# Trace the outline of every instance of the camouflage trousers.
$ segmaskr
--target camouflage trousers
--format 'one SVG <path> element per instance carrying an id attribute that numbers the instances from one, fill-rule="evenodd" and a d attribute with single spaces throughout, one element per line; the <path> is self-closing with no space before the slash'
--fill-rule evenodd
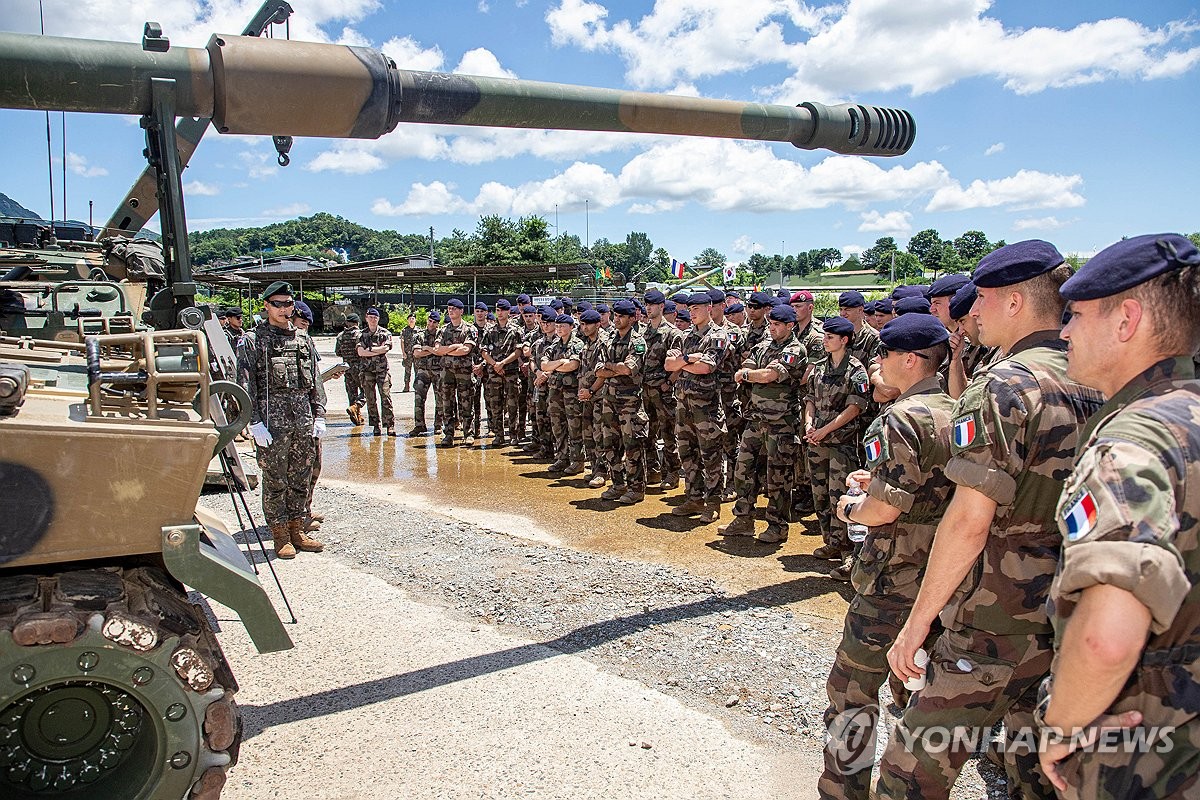
<path id="1" fill-rule="evenodd" d="M 682 394 L 677 405 L 676 432 L 682 471 L 687 483 L 687 494 L 689 498 L 709 503 L 720 502 L 723 481 L 724 439 L 726 431 L 723 409 L 718 395 Z"/>
<path id="2" fill-rule="evenodd" d="M 507 434 L 515 443 L 517 437 L 518 396 L 520 387 L 519 375 L 515 373 L 499 375 L 490 369 L 484 388 L 489 420 L 489 431 L 496 436 Z"/>
<path id="3" fill-rule="evenodd" d="M 568 387 L 551 387 L 549 394 L 549 413 L 553 434 L 554 452 L 557 459 L 573 463 L 583 461 L 582 420 L 576 386 Z"/>
<path id="4" fill-rule="evenodd" d="M 320 439 L 313 437 L 313 450 L 314 452 L 312 464 L 311 475 L 307 493 L 304 511 L 304 516 L 306 517 L 312 514 L 312 504 L 316 485 L 320 476 L 322 465 L 322 443 Z"/>
<path id="5" fill-rule="evenodd" d="M 380 426 L 382 417 L 382 426 L 386 428 L 394 427 L 394 419 L 391 395 L 390 371 L 384 370 L 379 372 L 369 371 L 362 371 L 361 376 L 362 389 L 365 393 L 368 413 L 368 423 L 373 426 Z"/>
<path id="6" fill-rule="evenodd" d="M 546 384 L 534 388 L 534 393 L 531 402 L 534 438 L 544 452 L 555 453 L 554 445 L 554 438 L 550 415 L 549 396 L 549 388 Z"/>
<path id="7" fill-rule="evenodd" d="M 464 424 L 464 435 L 474 432 L 477 436 L 480 429 L 482 420 L 481 405 L 483 389 L 483 380 L 481 375 L 473 375 L 473 381 L 471 389 L 471 398 L 470 407 L 472 411 L 471 417 L 473 428 L 470 432 Z M 495 431 L 495 424 L 491 418 L 489 412 L 488 426 L 490 431 Z"/>
<path id="8" fill-rule="evenodd" d="M 607 474 L 607 463 L 601 464 L 597 454 L 599 441 L 603 434 L 603 430 L 601 417 L 602 409 L 602 402 L 598 398 L 590 400 L 577 400 L 581 440 L 584 458 L 591 467 L 592 471 Z"/>
<path id="9" fill-rule="evenodd" d="M 277 525 L 304 517 L 310 485 L 314 458 L 313 451 L 315 439 L 312 435 L 313 419 L 310 400 L 306 392 L 278 392 L 271 394 L 266 422 L 272 438 L 271 444 L 265 447 L 255 446 L 261 476 L 263 512 L 268 525 Z"/>
<path id="10" fill-rule="evenodd" d="M 441 377 L 440 391 L 442 411 L 443 433 L 448 436 L 453 436 L 460 423 L 464 436 L 470 436 L 474 426 L 474 419 L 472 415 L 475 380 L 469 372 L 456 372 L 444 370 Z"/>
<path id="11" fill-rule="evenodd" d="M 343 377 L 347 398 L 347 405 L 360 405 L 366 401 L 361 387 L 361 366 L 357 363 L 350 363 L 346 372 Z"/>
<path id="12" fill-rule="evenodd" d="M 767 498 L 766 521 L 779 527 L 786 536 L 790 515 L 792 490 L 791 485 L 795 461 L 799 452 L 795 425 L 786 421 L 774 422 L 748 422 L 741 436 L 733 484 L 738 497 L 732 509 L 735 516 L 753 516 L 758 494 L 764 492 Z M 761 467 L 766 466 L 765 476 Z"/>
<path id="13" fill-rule="evenodd" d="M 532 396 L 532 379 L 525 371 L 518 374 L 518 383 L 517 398 L 518 404 L 517 408 L 516 441 L 524 440 L 528 427 L 527 422 L 531 416 L 529 412 Z M 527 366 L 521 369 L 528 370 Z"/>
<path id="14" fill-rule="evenodd" d="M 943 632 L 930 652 L 927 686 L 913 697 L 893 732 L 880 762 L 879 797 L 930 800 L 947 797 L 964 763 L 979 749 L 968 746 L 972 739 L 978 744 L 995 723 L 1003 719 L 1006 737 L 1004 755 L 1009 798 L 1055 798 L 1053 787 L 1043 774 L 1038 761 L 1033 717 L 1039 685 L 1050 669 L 1052 657 L 1052 633 L 997 635 L 969 629 Z M 933 729 L 962 732 L 971 735 L 958 737 L 968 745 L 947 746 L 945 737 L 922 734 Z"/>
<path id="15" fill-rule="evenodd" d="M 681 469 L 676 436 L 676 415 L 677 401 L 669 385 L 664 382 L 661 389 L 647 384 L 643 386 L 643 402 L 648 419 L 648 429 L 646 453 L 647 467 L 651 469 L 658 469 L 665 473 L 678 475 Z M 663 443 L 661 462 L 658 454 L 657 443 L 660 438 Z"/>
<path id="16" fill-rule="evenodd" d="M 402 363 L 404 370 L 404 391 L 407 391 L 412 384 L 412 380 L 414 368 L 414 358 L 410 355 L 405 355 L 402 359 Z"/>
<path id="17" fill-rule="evenodd" d="M 631 491 L 645 493 L 645 451 L 648 423 L 647 416 L 642 408 L 640 395 L 634 393 L 627 395 L 609 395 L 603 399 L 604 445 L 601 452 L 602 461 L 608 465 L 613 486 L 626 485 Z"/>
<path id="18" fill-rule="evenodd" d="M 430 389 L 433 388 L 434 402 L 434 419 L 433 430 L 440 430 L 442 426 L 442 402 L 438 385 L 438 375 L 426 369 L 418 369 L 413 387 L 414 397 L 414 426 L 419 427 L 427 427 L 425 413 L 426 404 Z"/>
<path id="19" fill-rule="evenodd" d="M 725 490 L 731 490 L 734 484 L 740 439 L 746 425 L 743 415 L 743 407 L 737 385 L 730 374 L 728 378 L 722 376 L 720 386 L 721 402 L 726 422 L 726 431 L 723 442 Z"/>
<path id="20" fill-rule="evenodd" d="M 806 453 L 814 503 L 824 543 L 849 552 L 851 548 L 846 525 L 838 520 L 833 505 L 846 490 L 846 479 L 851 472 L 859 468 L 857 445 L 852 443 L 830 446 L 809 446 Z"/>

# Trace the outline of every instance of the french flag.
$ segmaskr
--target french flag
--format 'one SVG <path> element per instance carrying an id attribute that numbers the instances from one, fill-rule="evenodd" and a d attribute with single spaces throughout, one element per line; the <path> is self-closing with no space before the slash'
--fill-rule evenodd
<path id="1" fill-rule="evenodd" d="M 953 432 L 955 445 L 959 447 L 964 447 L 970 444 L 974 439 L 976 435 L 976 426 L 974 416 L 967 416 L 956 421 Z"/>
<path id="2" fill-rule="evenodd" d="M 677 279 L 683 279 L 685 275 L 685 270 L 686 264 L 673 259 L 671 261 L 671 274 Z"/>
<path id="3" fill-rule="evenodd" d="M 879 459 L 881 452 L 881 443 L 879 437 L 873 437 L 870 441 L 866 442 L 864 446 L 866 458 L 868 462 L 873 462 Z"/>
<path id="4" fill-rule="evenodd" d="M 1074 541 L 1087 535 L 1095 525 L 1097 516 L 1097 508 L 1093 497 L 1086 488 L 1063 513 L 1063 518 L 1067 531 L 1068 541 Z"/>

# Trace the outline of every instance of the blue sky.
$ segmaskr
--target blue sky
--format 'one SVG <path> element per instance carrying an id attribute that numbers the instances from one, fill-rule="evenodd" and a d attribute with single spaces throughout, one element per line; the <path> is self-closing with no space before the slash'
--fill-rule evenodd
<path id="1" fill-rule="evenodd" d="M 932 227 L 948 240 L 974 228 L 994 239 L 1047 238 L 1067 253 L 1091 253 L 1128 234 L 1199 230 L 1195 181 L 1200 124 L 1200 13 L 1193 2 L 1040 2 L 1009 0 L 855 0 L 839 5 L 808 5 L 792 0 L 446 0 L 418 3 L 387 0 L 293 0 L 292 37 L 381 48 L 402 67 L 780 103 L 853 101 L 909 109 L 918 123 L 916 143 L 904 157 L 859 159 L 771 144 L 619 134 L 511 131 L 404 125 L 378 141 L 297 140 L 288 169 L 276 168 L 270 140 L 208 134 L 183 177 L 191 229 L 258 225 L 326 210 L 371 227 L 411 232 L 473 230 L 479 214 L 543 215 L 561 230 L 594 241 L 640 230 L 681 260 L 712 246 L 732 259 L 830 246 L 855 253 L 888 234 L 905 244 L 912 233 Z M 144 19 L 157 20 L 175 45 L 200 46 L 212 32 L 239 30 L 258 2 L 157 0 L 44 0 L 47 34 L 138 41 Z M 97 223 L 105 220 L 141 168 L 142 134 L 134 118 L 66 115 L 68 215 L 85 220 L 92 199 Z M 4 161 L 0 191 L 47 217 L 45 118 L 39 112 L 0 111 Z M 37 0 L 0 0 L 0 30 L 37 32 Z M 55 165 L 56 209 L 61 217 L 61 163 Z M 54 153 L 61 154 L 59 115 L 53 115 Z"/>

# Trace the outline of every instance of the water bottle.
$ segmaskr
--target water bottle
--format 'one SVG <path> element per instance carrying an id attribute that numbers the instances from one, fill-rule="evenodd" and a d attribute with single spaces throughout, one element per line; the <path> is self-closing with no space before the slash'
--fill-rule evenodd
<path id="1" fill-rule="evenodd" d="M 847 522 L 848 537 L 851 542 L 857 544 L 862 543 L 865 539 L 868 533 L 868 527 L 860 523 L 852 522 Z M 864 494 L 861 488 L 852 485 L 847 491 L 847 495 L 852 496 L 860 496 Z"/>
<path id="2" fill-rule="evenodd" d="M 929 656 L 925 648 L 920 648 L 914 655 L 914 661 L 917 666 L 927 670 L 916 678 L 910 678 L 904 681 L 904 687 L 910 691 L 914 692 L 922 690 L 927 684 Z"/>

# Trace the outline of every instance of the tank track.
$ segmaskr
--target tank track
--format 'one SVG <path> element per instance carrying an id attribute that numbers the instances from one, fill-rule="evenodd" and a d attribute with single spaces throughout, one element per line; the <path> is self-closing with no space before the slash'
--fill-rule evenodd
<path id="1" fill-rule="evenodd" d="M 225 783 L 227 770 L 236 762 L 243 730 L 234 697 L 238 687 L 206 616 L 161 569 L 109 567 L 47 574 L 0 575 L 0 796 L 9 800 L 64 795 L 74 798 L 144 798 L 217 800 Z"/>

